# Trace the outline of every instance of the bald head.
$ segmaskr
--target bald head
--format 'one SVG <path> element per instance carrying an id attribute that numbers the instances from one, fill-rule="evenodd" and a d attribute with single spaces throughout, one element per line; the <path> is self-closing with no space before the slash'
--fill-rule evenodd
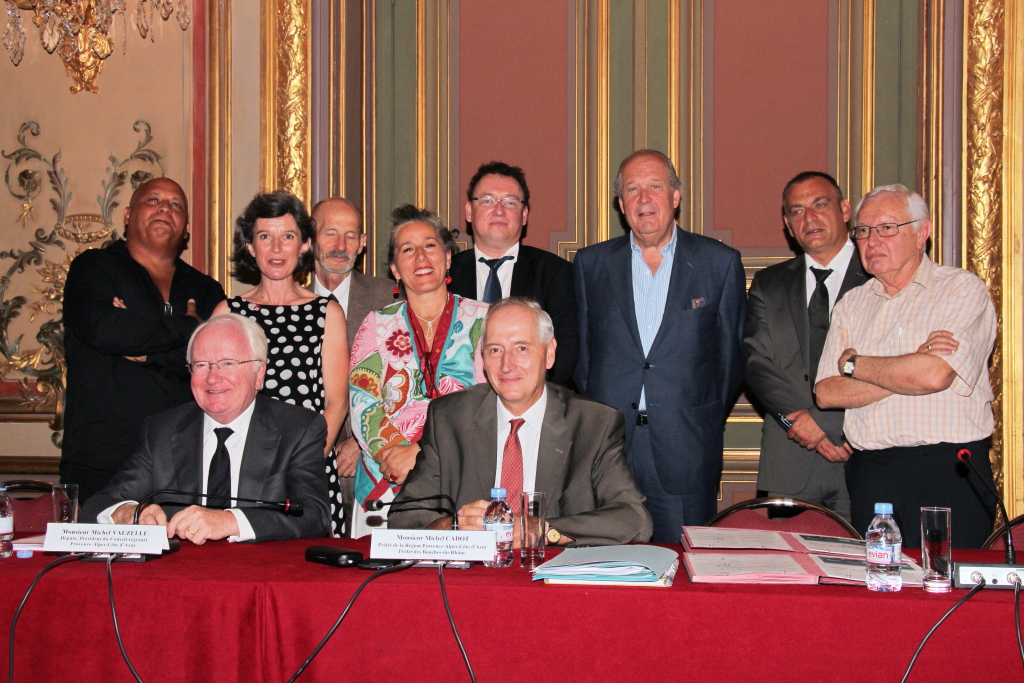
<path id="1" fill-rule="evenodd" d="M 339 285 L 353 268 L 357 257 L 365 248 L 366 238 L 362 228 L 362 215 L 357 206 L 348 199 L 337 197 L 323 200 L 314 205 L 312 215 L 316 228 L 316 241 L 314 245 L 314 253 L 316 260 L 316 274 L 321 283 L 333 290 Z"/>
<path id="2" fill-rule="evenodd" d="M 136 258 L 148 257 L 175 258 L 184 246 L 188 223 L 188 205 L 185 193 L 179 184 L 170 179 L 161 177 L 152 179 L 140 185 L 133 194 L 124 212 L 125 234 L 130 250 Z"/>

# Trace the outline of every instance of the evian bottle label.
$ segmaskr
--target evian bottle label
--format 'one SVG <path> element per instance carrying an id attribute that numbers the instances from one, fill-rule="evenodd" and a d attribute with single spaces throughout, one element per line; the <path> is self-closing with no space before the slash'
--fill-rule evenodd
<path id="1" fill-rule="evenodd" d="M 514 526 L 513 524 L 492 523 L 484 526 L 485 530 L 494 531 L 496 535 L 496 543 L 513 542 Z"/>
<path id="2" fill-rule="evenodd" d="M 899 562 L 900 546 L 891 544 L 879 544 L 877 545 L 871 545 L 867 546 L 867 562 L 874 564 L 895 564 Z"/>
<path id="3" fill-rule="evenodd" d="M 13 516 L 6 517 L 0 517 L 0 534 L 8 534 L 13 533 Z"/>

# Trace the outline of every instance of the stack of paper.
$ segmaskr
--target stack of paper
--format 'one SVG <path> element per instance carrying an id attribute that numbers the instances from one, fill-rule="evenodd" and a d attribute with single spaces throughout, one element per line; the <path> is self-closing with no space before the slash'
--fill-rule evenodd
<path id="1" fill-rule="evenodd" d="M 533 570 L 533 579 L 552 584 L 671 586 L 679 564 L 678 553 L 669 549 L 655 546 L 632 545 L 628 546 L 610 546 L 566 549 L 558 556 Z"/>
<path id="2" fill-rule="evenodd" d="M 694 583 L 711 583 L 864 584 L 866 580 L 865 541 L 845 538 L 773 531 L 703 527 L 684 527 L 682 539 L 686 570 Z M 902 569 L 903 584 L 920 585 L 923 578 L 922 568 L 904 554 Z"/>

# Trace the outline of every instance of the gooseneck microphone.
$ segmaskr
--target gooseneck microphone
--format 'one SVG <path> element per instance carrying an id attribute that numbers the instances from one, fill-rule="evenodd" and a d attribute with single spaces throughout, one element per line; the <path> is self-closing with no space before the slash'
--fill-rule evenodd
<path id="1" fill-rule="evenodd" d="M 454 501 L 448 494 L 440 494 L 430 496 L 385 502 L 378 499 L 371 499 L 366 502 L 366 509 L 369 511 L 379 511 L 385 506 L 403 506 L 408 503 L 422 502 L 433 500 L 444 500 L 449 503 L 452 514 L 452 530 L 458 530 L 458 520 L 457 509 Z M 416 509 L 437 510 L 430 508 L 412 508 Z"/>
<path id="2" fill-rule="evenodd" d="M 213 496 L 219 500 L 249 502 L 262 506 L 266 509 L 276 510 L 294 516 L 301 516 L 303 512 L 303 503 L 287 499 L 283 501 L 267 501 L 237 497 Z M 137 524 L 141 512 L 153 498 L 159 495 L 167 494 L 194 497 L 202 497 L 206 495 L 201 492 L 192 492 L 168 489 L 160 489 L 143 497 L 136 507 L 133 518 L 133 524 Z"/>
<path id="3" fill-rule="evenodd" d="M 989 489 L 993 493 L 1003 515 L 1005 521 L 1006 541 L 1005 556 L 1006 564 L 1015 564 L 1015 552 L 1013 541 L 1012 532 L 1009 523 L 1011 518 L 1008 515 L 1002 500 L 994 486 L 989 480 L 982 476 L 980 472 L 971 460 L 972 454 L 968 448 L 958 450 L 957 457 L 959 461 L 967 463 L 977 476 Z"/>

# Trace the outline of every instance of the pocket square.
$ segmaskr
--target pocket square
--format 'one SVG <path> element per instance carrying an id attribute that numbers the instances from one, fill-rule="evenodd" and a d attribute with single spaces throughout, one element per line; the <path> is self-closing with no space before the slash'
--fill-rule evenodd
<path id="1" fill-rule="evenodd" d="M 694 309 L 704 307 L 707 305 L 707 301 L 705 297 L 699 297 L 691 300 L 691 308 Z"/>

